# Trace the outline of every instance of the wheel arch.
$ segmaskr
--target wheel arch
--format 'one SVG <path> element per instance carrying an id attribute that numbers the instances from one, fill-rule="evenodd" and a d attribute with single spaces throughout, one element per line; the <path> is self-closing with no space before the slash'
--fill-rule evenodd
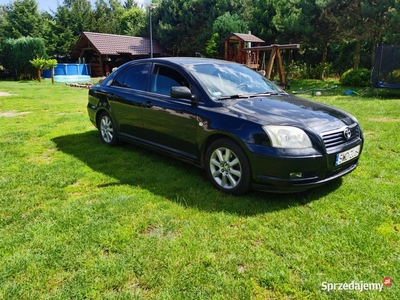
<path id="1" fill-rule="evenodd" d="M 211 136 L 203 146 L 202 165 L 205 170 L 207 176 L 210 181 L 217 189 L 229 194 L 236 195 L 241 195 L 247 193 L 251 188 L 253 178 L 252 167 L 248 152 L 245 145 L 244 145 L 231 136 L 222 134 L 216 134 Z M 225 154 L 221 154 L 222 150 Z M 228 153 L 228 156 L 224 156 Z"/>
<path id="2" fill-rule="evenodd" d="M 242 149 L 249 160 L 248 154 L 248 150 L 243 143 L 243 142 L 238 141 L 234 136 L 224 133 L 214 133 L 206 138 L 202 145 L 201 150 L 201 159 L 200 163 L 202 168 L 204 169 L 205 165 L 205 159 L 207 150 L 214 141 L 221 139 L 228 139 L 232 141 L 242 148 Z"/>
<path id="3" fill-rule="evenodd" d="M 110 112 L 106 109 L 102 107 L 103 108 L 100 108 L 96 111 L 95 116 L 96 126 L 99 130 L 100 122 L 100 120 L 101 116 L 104 112 L 108 114 L 113 121 L 115 125 L 116 124 L 114 119 Z"/>
<path id="4" fill-rule="evenodd" d="M 110 113 L 110 112 L 105 109 L 100 109 L 102 110 L 98 110 L 95 118 L 97 127 L 100 137 L 104 143 L 111 146 L 115 146 L 118 142 L 119 141 L 118 134 L 118 129 L 117 129 L 114 121 Z M 102 121 L 103 117 L 108 119 L 104 124 L 104 128 Z"/>

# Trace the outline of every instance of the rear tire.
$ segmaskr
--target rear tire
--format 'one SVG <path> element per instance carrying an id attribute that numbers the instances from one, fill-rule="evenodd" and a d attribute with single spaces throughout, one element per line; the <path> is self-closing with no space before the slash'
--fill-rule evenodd
<path id="1" fill-rule="evenodd" d="M 116 145 L 118 143 L 117 132 L 113 121 L 110 116 L 107 112 L 102 112 L 99 119 L 99 126 L 98 126 L 101 139 L 105 144 L 112 146 Z"/>
<path id="2" fill-rule="evenodd" d="M 239 145 L 233 141 L 227 138 L 223 138 L 215 141 L 211 144 L 206 153 L 205 162 L 206 173 L 209 179 L 216 188 L 228 194 L 240 195 L 250 191 L 252 178 L 251 177 L 251 167 L 248 159 L 245 153 Z"/>

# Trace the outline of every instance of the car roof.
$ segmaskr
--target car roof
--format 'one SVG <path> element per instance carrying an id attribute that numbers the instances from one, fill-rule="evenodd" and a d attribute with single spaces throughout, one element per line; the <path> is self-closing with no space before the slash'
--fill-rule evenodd
<path id="1" fill-rule="evenodd" d="M 132 61 L 133 63 L 141 61 L 142 62 L 169 62 L 180 65 L 184 66 L 187 65 L 208 64 L 212 63 L 217 64 L 236 64 L 236 63 L 224 60 L 208 58 L 194 57 L 163 57 L 161 58 L 151 58 L 143 59 Z"/>

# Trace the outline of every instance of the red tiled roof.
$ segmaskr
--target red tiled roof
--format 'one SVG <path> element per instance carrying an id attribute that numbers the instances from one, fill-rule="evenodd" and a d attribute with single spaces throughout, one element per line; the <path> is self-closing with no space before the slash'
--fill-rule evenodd
<path id="1" fill-rule="evenodd" d="M 83 32 L 74 50 L 75 53 L 82 48 L 88 47 L 88 43 L 100 54 L 105 55 L 109 55 L 130 54 L 134 56 L 137 55 L 149 55 L 150 51 L 150 38 L 129 36 L 109 34 L 90 32 Z M 166 50 L 162 47 L 161 47 L 157 41 L 153 39 L 153 53 L 159 55 L 166 55 Z"/>

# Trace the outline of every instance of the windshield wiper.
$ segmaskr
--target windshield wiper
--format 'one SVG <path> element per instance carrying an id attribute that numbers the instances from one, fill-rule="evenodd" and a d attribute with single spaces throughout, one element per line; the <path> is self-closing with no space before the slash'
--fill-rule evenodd
<path id="1" fill-rule="evenodd" d="M 234 95 L 226 96 L 222 96 L 218 98 L 218 100 L 222 100 L 235 99 L 246 98 L 246 99 L 250 97 L 251 96 L 247 95 L 236 94 Z"/>
<path id="2" fill-rule="evenodd" d="M 223 100 L 246 98 L 245 99 L 256 97 L 262 97 L 262 96 L 266 97 L 276 95 L 285 94 L 285 92 L 263 92 L 265 93 L 247 94 L 238 94 L 227 96 L 222 96 L 217 99 L 219 100 Z"/>
<path id="3" fill-rule="evenodd" d="M 267 96 L 278 95 L 282 93 L 274 92 L 266 92 L 264 93 L 258 93 L 250 95 L 248 96 L 251 97 L 257 97 L 264 96 L 269 97 Z"/>

